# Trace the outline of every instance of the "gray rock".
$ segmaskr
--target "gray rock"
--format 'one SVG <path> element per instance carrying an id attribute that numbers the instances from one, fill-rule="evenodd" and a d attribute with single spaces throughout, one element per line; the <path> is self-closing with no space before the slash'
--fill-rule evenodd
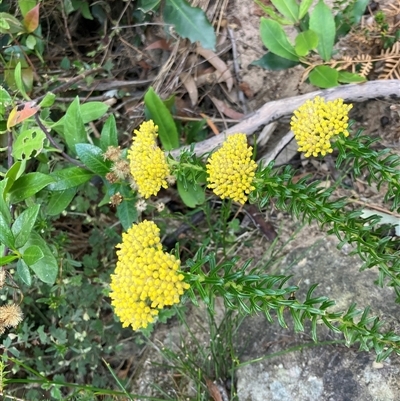
<path id="1" fill-rule="evenodd" d="M 262 316 L 249 317 L 240 329 L 239 337 L 240 343 L 238 352 L 241 357 L 241 363 L 250 362 L 237 371 L 237 393 L 240 401 L 290 401 L 392 401 L 400 400 L 400 358 L 394 354 L 382 363 L 375 363 L 375 353 L 359 352 L 357 346 L 348 348 L 342 343 L 331 344 L 344 339 L 340 335 L 334 334 L 324 327 L 318 327 L 318 340 L 323 344 L 315 344 L 310 337 L 310 326 L 306 327 L 305 333 L 294 333 L 290 315 L 288 312 L 285 317 L 289 327 L 285 329 L 280 327 L 276 321 L 272 325 Z M 308 228 L 309 233 L 299 233 L 298 238 L 306 239 L 303 244 L 299 242 L 282 263 L 282 271 L 273 273 L 294 274 L 290 284 L 296 285 L 300 282 L 300 289 L 296 294 L 296 299 L 303 300 L 308 289 L 314 283 L 320 283 L 313 295 L 324 295 L 336 300 L 337 304 L 333 309 L 344 311 L 355 301 L 360 309 L 370 304 L 373 316 L 379 316 L 387 322 L 385 329 L 400 332 L 397 320 L 400 306 L 394 303 L 395 297 L 392 288 L 380 288 L 374 284 L 377 278 L 377 270 L 373 269 L 360 272 L 361 261 L 357 255 L 349 256 L 349 246 L 338 251 L 336 238 L 326 236 L 314 237 L 312 229 Z"/>

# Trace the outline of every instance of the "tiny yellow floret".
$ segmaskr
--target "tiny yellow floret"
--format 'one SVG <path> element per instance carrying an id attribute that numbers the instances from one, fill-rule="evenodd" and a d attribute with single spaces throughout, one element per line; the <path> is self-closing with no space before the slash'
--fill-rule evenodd
<path id="1" fill-rule="evenodd" d="M 247 145 L 247 139 L 245 134 L 240 133 L 229 136 L 220 149 L 213 153 L 209 159 L 206 167 L 208 175 L 207 181 L 209 182 L 208 188 L 212 189 L 214 193 L 222 199 L 229 198 L 242 204 L 246 202 L 248 198 L 248 194 L 256 188 L 252 184 L 257 166 L 256 162 L 252 158 L 252 147 Z"/>
<path id="2" fill-rule="evenodd" d="M 332 153 L 331 141 L 338 135 L 342 133 L 346 138 L 349 134 L 348 129 L 348 114 L 353 104 L 345 105 L 342 99 L 337 99 L 333 101 L 327 101 L 318 96 L 312 100 L 308 100 L 302 106 L 295 110 L 291 120 L 291 128 L 299 146 L 298 151 L 304 152 L 306 157 L 312 156 L 317 157 L 320 153 L 323 157 L 328 153 Z"/>
<path id="3" fill-rule="evenodd" d="M 133 225 L 127 232 L 122 235 L 122 243 L 117 246 L 117 253 L 118 259 L 115 271 L 111 278 L 111 303 L 114 307 L 115 313 L 120 319 L 124 327 L 131 325 L 134 330 L 145 328 L 154 321 L 160 309 L 180 302 L 180 296 L 191 286 L 183 281 L 184 275 L 179 273 L 180 261 L 174 256 L 162 251 L 162 247 L 158 228 L 154 222 L 146 221 Z"/>
<path id="4" fill-rule="evenodd" d="M 133 139 L 133 143 L 131 147 L 128 151 L 128 159 L 130 162 L 130 167 L 131 173 L 138 188 L 138 192 L 145 198 L 148 198 L 152 195 L 157 195 L 161 187 L 168 188 L 167 178 L 170 174 L 170 170 L 164 153 L 157 145 L 156 139 L 158 135 L 158 126 L 154 125 L 154 121 L 150 120 L 142 123 L 138 130 L 133 131 L 136 135 Z"/>

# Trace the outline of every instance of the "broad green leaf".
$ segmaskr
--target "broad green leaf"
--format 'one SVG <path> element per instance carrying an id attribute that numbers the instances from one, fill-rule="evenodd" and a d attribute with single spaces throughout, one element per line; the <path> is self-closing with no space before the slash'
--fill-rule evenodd
<path id="1" fill-rule="evenodd" d="M 147 13 L 151 11 L 154 11 L 158 6 L 161 0 L 140 0 L 138 7 L 143 13 Z"/>
<path id="2" fill-rule="evenodd" d="M 333 87 L 338 86 L 338 71 L 330 67 L 326 66 L 317 66 L 309 75 L 309 79 L 312 84 L 321 88 L 329 88 Z"/>
<path id="3" fill-rule="evenodd" d="M 23 20 L 23 24 L 27 33 L 31 33 L 35 31 L 37 28 L 39 24 L 39 4 L 38 4 L 26 13 Z"/>
<path id="4" fill-rule="evenodd" d="M 346 71 L 339 71 L 338 80 L 339 82 L 344 83 L 357 83 L 366 82 L 366 78 L 360 75 L 355 73 L 351 73 Z"/>
<path id="5" fill-rule="evenodd" d="M 11 203 L 16 203 L 26 199 L 34 195 L 49 184 L 55 180 L 50 176 L 42 173 L 36 172 L 32 172 L 34 173 L 29 173 L 21 177 L 14 182 L 9 192 L 10 199 Z"/>
<path id="6" fill-rule="evenodd" d="M 331 58 L 334 41 L 336 35 L 334 18 L 332 10 L 321 0 L 320 0 L 312 12 L 310 16 L 310 23 L 309 25 L 310 29 L 316 33 L 318 37 L 318 44 L 317 49 L 319 54 L 324 61 L 329 61 Z"/>
<path id="7" fill-rule="evenodd" d="M 281 57 L 294 61 L 298 61 L 299 57 L 297 56 L 294 48 L 289 41 L 283 29 L 280 24 L 275 21 L 261 17 L 260 31 L 261 37 L 263 43 L 272 53 L 276 54 Z"/>
<path id="8" fill-rule="evenodd" d="M 184 183 L 180 180 L 177 180 L 177 186 L 178 192 L 182 200 L 187 207 L 193 208 L 205 202 L 205 195 L 204 188 L 197 184 L 188 183 Z"/>
<path id="9" fill-rule="evenodd" d="M 314 0 L 302 0 L 300 4 L 299 11 L 299 19 L 302 19 L 307 13 Z"/>
<path id="10" fill-rule="evenodd" d="M 112 146 L 117 147 L 118 145 L 118 136 L 115 118 L 113 114 L 111 114 L 106 121 L 101 132 L 100 143 L 102 150 L 105 152 L 109 146 Z"/>
<path id="11" fill-rule="evenodd" d="M 6 219 L 5 218 L 1 213 L 0 215 L 0 243 L 4 244 L 6 246 L 11 249 L 12 249 L 16 248 L 14 246 L 15 242 L 13 234 Z"/>
<path id="12" fill-rule="evenodd" d="M 30 273 L 29 268 L 25 262 L 21 259 L 20 259 L 17 264 L 17 270 L 16 272 L 19 277 L 23 283 L 24 282 L 26 285 L 30 286 L 32 282 L 31 274 Z"/>
<path id="13" fill-rule="evenodd" d="M 42 250 L 43 256 L 40 260 L 33 264 L 29 266 L 35 273 L 40 280 L 48 284 L 53 285 L 56 280 L 58 272 L 58 265 L 56 259 L 52 253 L 46 242 L 39 234 L 32 230 L 30 237 L 28 241 L 23 248 L 20 249 L 21 253 L 23 254 L 25 250 L 31 246 L 37 246 Z"/>
<path id="14" fill-rule="evenodd" d="M 3 194 L 3 198 L 6 199 L 6 195 L 7 195 L 14 182 L 24 173 L 26 165 L 26 161 L 25 160 L 23 161 L 18 161 L 13 164 L 7 172 L 5 178 L 7 178 L 7 182 L 4 188 Z"/>
<path id="15" fill-rule="evenodd" d="M 22 257 L 25 263 L 29 266 L 33 265 L 38 262 L 38 261 L 44 257 L 44 254 L 40 247 L 36 245 L 31 245 L 25 249 L 22 255 Z"/>
<path id="16" fill-rule="evenodd" d="M 186 0 L 166 0 L 165 3 L 163 13 L 164 21 L 168 24 L 174 25 L 176 31 L 181 37 L 189 39 L 192 43 L 199 41 L 204 49 L 208 49 L 215 50 L 216 40 L 216 36 L 213 28 L 209 21 L 208 21 L 204 11 L 197 7 L 192 7 Z"/>
<path id="17" fill-rule="evenodd" d="M 16 139 L 13 145 L 12 150 L 12 154 L 16 160 L 28 160 L 36 156 L 40 153 L 43 148 L 43 144 L 46 137 L 42 130 L 38 128 L 34 128 L 23 131 L 19 134 Z"/>
<path id="18" fill-rule="evenodd" d="M 15 260 L 18 259 L 18 256 L 14 255 L 8 255 L 6 256 L 0 257 L 0 266 L 8 265 L 9 264 Z"/>
<path id="19" fill-rule="evenodd" d="M 28 36 L 25 43 L 26 45 L 30 50 L 34 50 L 35 47 L 37 42 L 35 36 L 33 35 L 28 35 Z"/>
<path id="20" fill-rule="evenodd" d="M 86 124 L 92 121 L 94 121 L 104 116 L 107 111 L 109 107 L 108 105 L 102 102 L 98 102 L 96 101 L 94 102 L 90 102 L 80 105 L 80 110 L 82 118 L 83 123 Z"/>
<path id="21" fill-rule="evenodd" d="M 82 162 L 92 171 L 97 174 L 101 176 L 105 176 L 110 170 L 111 163 L 104 160 L 103 153 L 102 149 L 94 145 L 88 144 L 77 144 L 75 147 L 77 154 Z"/>
<path id="22" fill-rule="evenodd" d="M 258 60 L 253 61 L 250 65 L 256 65 L 269 70 L 283 70 L 291 68 L 299 64 L 299 62 L 294 61 L 283 58 L 273 53 L 269 52 Z"/>
<path id="23" fill-rule="evenodd" d="M 128 230 L 132 225 L 133 223 L 137 222 L 138 216 L 138 215 L 135 204 L 137 200 L 124 200 L 121 204 L 117 206 L 117 216 L 120 221 L 122 226 L 124 230 Z"/>
<path id="24" fill-rule="evenodd" d="M 8 178 L 4 178 L 0 183 L 0 213 L 3 217 L 9 227 L 11 224 L 12 218 L 9 205 L 5 200 L 5 194 L 4 192 L 7 185 Z"/>
<path id="25" fill-rule="evenodd" d="M 85 169 L 78 167 L 72 167 L 64 169 L 55 171 L 50 175 L 53 180 L 53 183 L 49 185 L 48 189 L 51 191 L 60 191 L 78 186 L 88 181 L 93 177 L 93 173 Z"/>
<path id="26" fill-rule="evenodd" d="M 38 213 L 41 205 L 35 205 L 29 207 L 20 214 L 14 222 L 11 228 L 13 234 L 15 238 L 15 247 L 19 248 L 25 245 L 28 240 L 37 218 Z"/>
<path id="27" fill-rule="evenodd" d="M 299 14 L 299 6 L 295 0 L 271 0 L 271 2 L 280 13 L 289 20 L 293 23 L 297 23 L 299 18 L 298 16 Z"/>
<path id="28" fill-rule="evenodd" d="M 43 108 L 51 107 L 54 103 L 56 98 L 56 96 L 54 93 L 50 92 L 48 92 L 43 99 L 39 104 L 40 107 Z"/>
<path id="29" fill-rule="evenodd" d="M 75 155 L 75 145 L 78 143 L 88 143 L 87 136 L 81 112 L 81 107 L 79 103 L 79 97 L 76 97 L 73 102 L 69 106 L 63 119 L 64 133 L 64 137 L 68 147 Z"/>
<path id="30" fill-rule="evenodd" d="M 23 26 L 21 22 L 11 14 L 3 12 L 0 12 L 0 34 L 15 34 L 23 32 Z"/>
<path id="31" fill-rule="evenodd" d="M 158 127 L 158 131 L 160 140 L 165 150 L 170 150 L 175 149 L 179 147 L 179 138 L 176 126 L 170 112 L 167 108 L 162 101 L 154 91 L 154 90 L 151 86 L 146 93 L 144 99 L 145 104 L 151 115 L 153 121 Z"/>
<path id="32" fill-rule="evenodd" d="M 25 17 L 26 14 L 32 9 L 36 6 L 37 2 L 36 0 L 18 0 L 18 4 L 21 11 L 22 16 Z"/>
<path id="33" fill-rule="evenodd" d="M 315 32 L 311 31 L 313 30 L 310 30 L 303 32 L 298 35 L 295 40 L 295 49 L 297 54 L 302 57 L 308 54 L 310 50 L 312 50 L 316 48 L 318 44 L 318 37 Z"/>
<path id="34" fill-rule="evenodd" d="M 58 215 L 66 209 L 71 202 L 75 195 L 78 188 L 70 188 L 60 191 L 55 191 L 53 192 L 47 205 L 46 206 L 46 214 L 50 216 Z"/>

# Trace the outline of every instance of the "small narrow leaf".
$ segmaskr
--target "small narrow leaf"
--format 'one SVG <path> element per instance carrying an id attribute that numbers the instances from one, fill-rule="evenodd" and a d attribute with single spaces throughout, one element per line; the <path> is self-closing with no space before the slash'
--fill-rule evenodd
<path id="1" fill-rule="evenodd" d="M 286 58 L 281 57 L 271 52 L 269 52 L 258 60 L 253 61 L 250 65 L 254 65 L 270 70 L 282 70 L 291 68 L 299 64 L 299 62 L 290 60 Z"/>
<path id="2" fill-rule="evenodd" d="M 113 114 L 111 114 L 106 121 L 101 132 L 100 142 L 101 148 L 101 149 L 105 152 L 109 146 L 112 146 L 117 147 L 118 145 L 118 136 L 115 118 Z"/>
<path id="3" fill-rule="evenodd" d="M 30 273 L 29 268 L 25 262 L 21 259 L 17 262 L 17 274 L 22 281 L 27 285 L 30 286 L 32 282 L 31 274 Z"/>
<path id="4" fill-rule="evenodd" d="M 69 106 L 63 119 L 64 134 L 65 140 L 69 149 L 75 154 L 75 145 L 78 143 L 87 143 L 87 136 L 82 116 L 78 97 L 76 97 L 74 101 Z"/>
<path id="5" fill-rule="evenodd" d="M 281 57 L 294 61 L 300 60 L 296 53 L 294 48 L 289 41 L 283 29 L 280 24 L 275 21 L 261 17 L 260 31 L 261 37 L 263 43 L 271 52 L 280 56 Z"/>
<path id="6" fill-rule="evenodd" d="M 158 128 L 159 137 L 164 149 L 169 150 L 175 149 L 179 147 L 179 138 L 176 126 L 170 112 L 151 86 L 146 93 L 144 98 L 145 104 L 151 115 L 151 117 Z"/>
<path id="7" fill-rule="evenodd" d="M 305 16 L 308 11 L 314 0 L 302 0 L 300 4 L 299 11 L 299 19 L 301 19 Z"/>
<path id="8" fill-rule="evenodd" d="M 336 32 L 335 31 L 335 26 L 334 17 L 331 9 L 321 0 L 320 0 L 314 9 L 310 16 L 310 23 L 309 25 L 310 29 L 316 33 L 318 37 L 318 44 L 317 49 L 319 54 L 323 59 L 325 61 L 329 61 L 331 58 L 334 42 Z"/>
<path id="9" fill-rule="evenodd" d="M 16 259 L 18 259 L 18 256 L 14 255 L 6 255 L 8 256 L 0 257 L 0 266 L 3 266 L 8 264 L 12 262 Z"/>
<path id="10" fill-rule="evenodd" d="M 360 75 L 355 73 L 351 73 L 347 71 L 339 71 L 338 74 L 338 81 L 341 83 L 359 83 L 366 82 L 367 79 L 364 77 Z"/>
<path id="11" fill-rule="evenodd" d="M 186 0 L 166 0 L 164 8 L 163 16 L 166 23 L 174 25 L 176 31 L 181 37 L 189 39 L 192 43 L 199 41 L 204 49 L 208 49 L 215 50 L 216 40 L 216 36 L 213 28 L 207 18 L 203 10 L 197 7 L 192 7 Z"/>

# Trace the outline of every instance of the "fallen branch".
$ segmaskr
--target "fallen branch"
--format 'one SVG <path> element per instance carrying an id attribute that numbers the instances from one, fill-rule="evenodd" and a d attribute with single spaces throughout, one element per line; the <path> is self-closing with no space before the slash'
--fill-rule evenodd
<path id="1" fill-rule="evenodd" d="M 247 135 L 251 135 L 263 125 L 273 122 L 286 115 L 290 114 L 307 100 L 319 95 L 327 100 L 333 100 L 338 98 L 342 98 L 347 102 L 360 102 L 383 97 L 388 97 L 394 100 L 400 99 L 400 80 L 380 80 L 376 81 L 371 81 L 361 84 L 346 85 L 325 90 L 319 90 L 302 95 L 270 102 L 265 104 L 255 112 L 246 117 L 239 123 L 224 131 L 220 134 L 198 143 L 194 147 L 195 153 L 199 156 L 211 151 L 220 146 L 227 136 L 236 133 L 244 133 Z M 183 147 L 169 152 L 173 157 L 178 157 L 181 151 L 190 147 Z"/>

